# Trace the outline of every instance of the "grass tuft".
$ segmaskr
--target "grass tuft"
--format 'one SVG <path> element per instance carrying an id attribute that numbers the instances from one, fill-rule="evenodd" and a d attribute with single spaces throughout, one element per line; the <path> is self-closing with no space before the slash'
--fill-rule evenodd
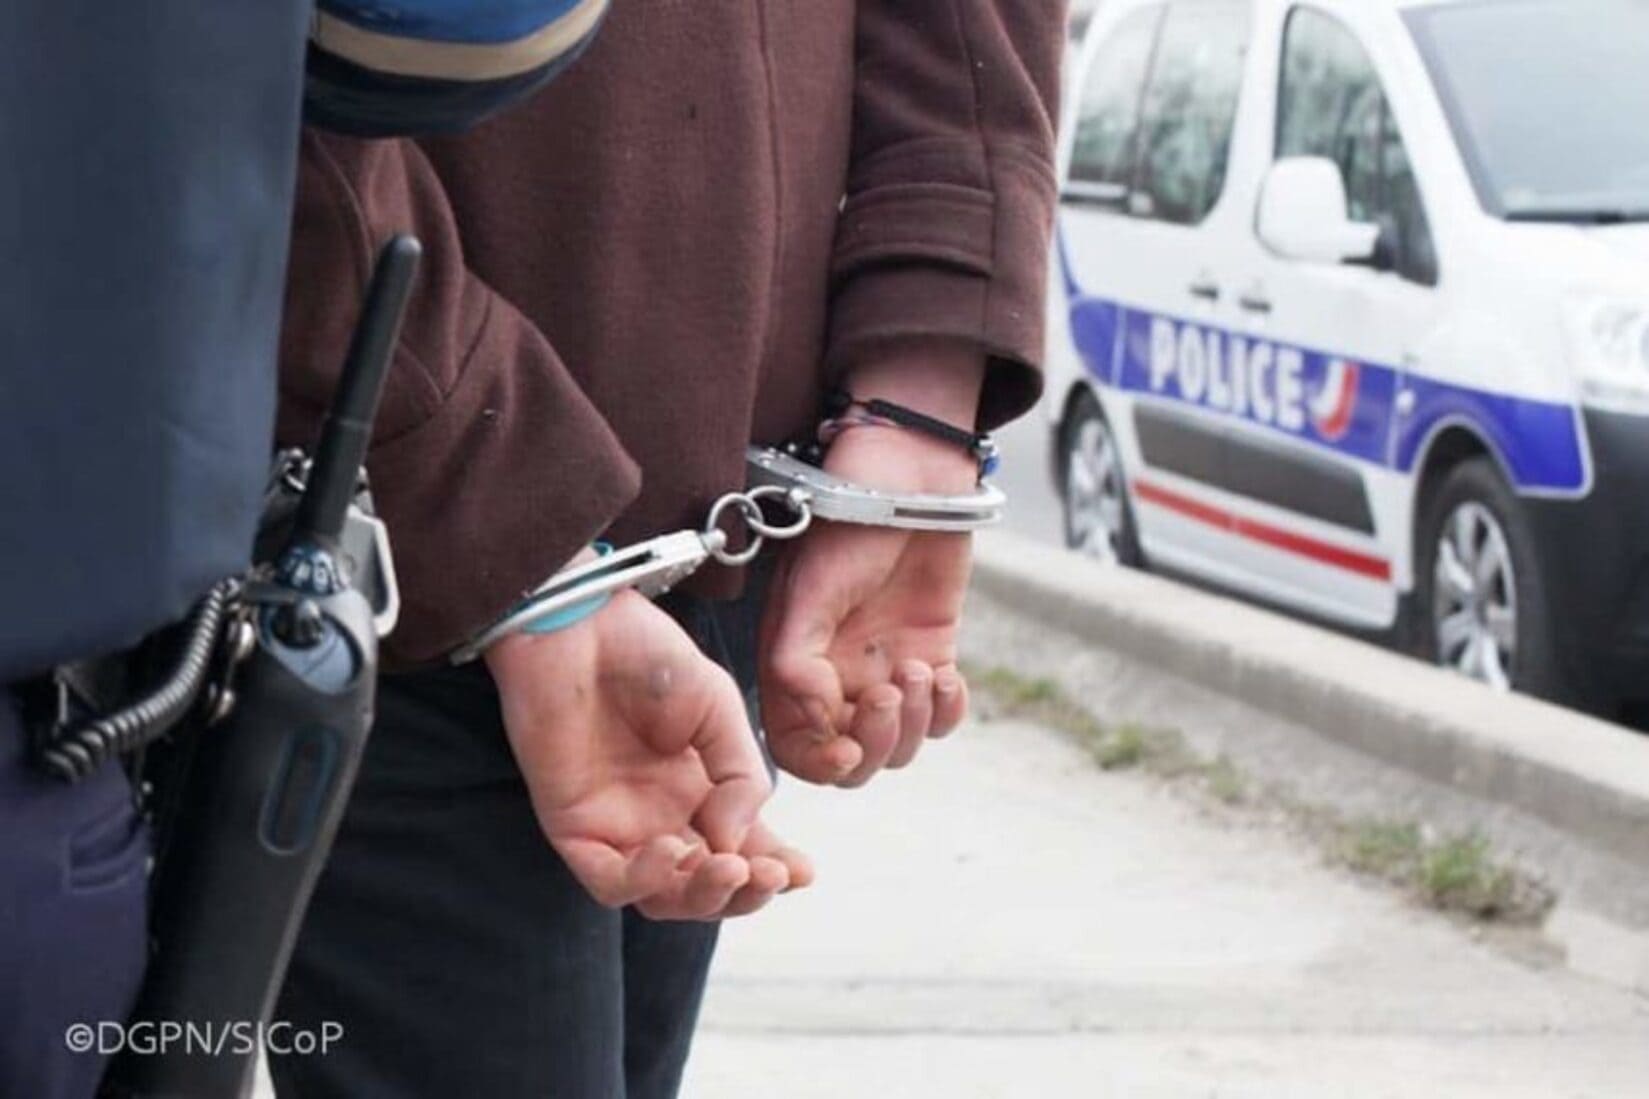
<path id="1" fill-rule="evenodd" d="M 1333 847 L 1338 860 L 1354 872 L 1398 883 L 1409 881 L 1418 868 L 1424 849 L 1422 833 L 1418 825 L 1409 821 L 1373 820 L 1364 819 L 1341 825 Z"/>
<path id="2" fill-rule="evenodd" d="M 1455 835 L 1430 841 L 1419 825 L 1411 821 L 1361 820 L 1339 823 L 1334 829 L 1331 856 L 1355 872 L 1384 880 L 1404 889 L 1428 907 L 1481 920 L 1523 924 L 1539 923 L 1556 900 L 1548 888 L 1495 860 L 1489 840 L 1478 834 Z"/>
<path id="3" fill-rule="evenodd" d="M 1516 878 L 1511 871 L 1494 863 L 1487 839 L 1479 835 L 1450 837 L 1426 851 L 1420 863 L 1417 885 L 1428 904 L 1441 910 L 1461 912 L 1481 919 L 1491 919 L 1512 911 L 1518 890 Z"/>
<path id="4" fill-rule="evenodd" d="M 1269 789 L 1256 795 L 1249 780 L 1229 757 L 1198 758 L 1177 730 L 1126 723 L 1107 727 L 1051 678 L 1027 678 L 1002 667 L 966 667 L 967 678 L 1006 715 L 1027 720 L 1074 735 L 1104 771 L 1142 770 L 1167 782 L 1187 782 L 1222 805 L 1277 809 L 1320 843 L 1329 859 L 1353 872 L 1390 883 L 1432 908 L 1486 922 L 1539 924 L 1556 900 L 1547 886 L 1495 861 L 1489 842 L 1477 833 L 1432 840 L 1414 820 L 1346 819 L 1335 807 L 1299 802 L 1284 792 Z"/>
<path id="5" fill-rule="evenodd" d="M 1121 770 L 1137 767 L 1144 758 L 1146 751 L 1145 735 L 1137 726 L 1127 725 L 1116 730 L 1093 747 L 1093 755 L 1103 770 Z"/>
<path id="6" fill-rule="evenodd" d="M 1204 767 L 1204 778 L 1209 794 L 1225 805 L 1241 805 L 1247 800 L 1247 783 L 1243 775 L 1227 756 L 1222 755 Z"/>

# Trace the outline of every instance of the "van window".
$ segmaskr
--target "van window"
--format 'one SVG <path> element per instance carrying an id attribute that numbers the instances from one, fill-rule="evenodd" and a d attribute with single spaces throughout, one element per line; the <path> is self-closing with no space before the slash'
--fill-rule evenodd
<path id="1" fill-rule="evenodd" d="M 1276 156 L 1321 156 L 1337 162 L 1344 180 L 1352 219 L 1380 225 L 1387 235 L 1395 271 L 1412 281 L 1432 285 L 1437 281 L 1436 255 L 1418 186 L 1397 125 L 1370 58 L 1352 32 L 1336 19 L 1314 9 L 1301 7 L 1291 13 L 1285 33 L 1278 107 Z"/>
<path id="2" fill-rule="evenodd" d="M 1649 65 L 1645 65 L 1645 44 L 1649 42 L 1649 4 L 1636 0 L 1486 0 L 1480 3 L 1407 9 L 1404 13 L 1428 66 L 1486 210 L 1516 220 L 1601 224 L 1649 220 L 1649 134 L 1644 108 L 1649 102 Z"/>
<path id="3" fill-rule="evenodd" d="M 1199 223 L 1215 205 L 1223 187 L 1250 32 L 1250 5 L 1244 0 L 1183 0 L 1172 5 L 1164 22 L 1143 104 L 1135 187 L 1129 203 L 1136 214 L 1181 224 Z"/>
<path id="4" fill-rule="evenodd" d="M 1119 24 L 1095 54 L 1081 95 L 1068 190 L 1071 195 L 1091 202 L 1114 203 L 1121 210 L 1132 174 L 1134 141 L 1141 98 L 1163 8 L 1153 4 L 1131 14 Z"/>

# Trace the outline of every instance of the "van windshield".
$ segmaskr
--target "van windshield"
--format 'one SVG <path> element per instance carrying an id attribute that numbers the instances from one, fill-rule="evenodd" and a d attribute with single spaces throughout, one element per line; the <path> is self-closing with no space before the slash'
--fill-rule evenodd
<path id="1" fill-rule="evenodd" d="M 1603 224 L 1649 219 L 1649 2 L 1642 0 L 1473 0 L 1469 2 L 1411 9 L 1405 16 L 1424 57 L 1486 210 L 1505 219 Z"/>

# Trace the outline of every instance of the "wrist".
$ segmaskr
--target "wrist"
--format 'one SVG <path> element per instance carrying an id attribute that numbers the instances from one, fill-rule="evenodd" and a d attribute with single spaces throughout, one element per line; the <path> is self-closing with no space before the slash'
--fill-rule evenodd
<path id="1" fill-rule="evenodd" d="M 628 600 L 640 597 L 631 592 L 619 592 L 586 619 L 566 629 L 551 633 L 518 632 L 509 634 L 482 650 L 479 657 L 502 692 L 511 686 L 529 684 L 545 676 L 547 667 L 554 669 L 556 674 L 571 677 L 596 663 L 601 650 L 603 631 L 600 625 L 616 607 Z"/>
<path id="2" fill-rule="evenodd" d="M 536 675 L 541 674 L 543 651 L 548 647 L 554 647 L 556 651 L 554 659 L 557 666 L 564 666 L 567 659 L 567 647 L 581 643 L 583 638 L 542 636 L 526 634 L 512 634 L 493 644 L 482 652 L 481 658 L 500 692 L 508 692 L 513 685 L 530 681 Z"/>
<path id="3" fill-rule="evenodd" d="M 521 659 L 522 655 L 534 647 L 533 643 L 557 633 L 572 631 L 600 613 L 610 601 L 610 597 L 604 595 L 585 604 L 576 605 L 538 621 L 525 624 L 484 648 L 477 654 L 485 660 L 497 679 L 494 655 L 501 662 L 513 665 Z M 610 552 L 610 547 L 598 543 L 586 546 L 559 570 L 556 575 L 589 563 Z"/>
<path id="4" fill-rule="evenodd" d="M 972 491 L 994 463 L 994 451 L 987 438 L 974 434 L 985 367 L 984 353 L 960 340 L 903 340 L 866 359 L 847 374 L 837 399 L 850 399 L 853 407 L 823 426 L 820 441 L 829 445 L 824 468 L 857 484 L 890 491 L 956 494 Z"/>
<path id="5" fill-rule="evenodd" d="M 916 492 L 959 496 L 976 490 L 979 479 L 979 464 L 970 454 L 950 443 L 896 427 L 863 427 L 844 432 L 830 445 L 823 466 L 826 471 L 858 485 L 890 492 Z"/>
<path id="6" fill-rule="evenodd" d="M 985 355 L 980 350 L 961 341 L 936 339 L 902 341 L 868 357 L 848 372 L 842 382 L 857 400 L 882 400 L 897 404 L 971 432 L 977 422 L 980 395 L 986 368 Z"/>

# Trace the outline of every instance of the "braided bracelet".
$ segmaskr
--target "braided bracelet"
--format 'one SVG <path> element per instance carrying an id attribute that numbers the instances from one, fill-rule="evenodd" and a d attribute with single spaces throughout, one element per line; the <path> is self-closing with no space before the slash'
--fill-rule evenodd
<path id="1" fill-rule="evenodd" d="M 826 399 L 827 418 L 821 423 L 818 433 L 819 445 L 826 447 L 848 429 L 866 426 L 895 427 L 910 430 L 963 449 L 978 463 L 980 481 L 995 473 L 1000 463 L 999 449 L 990 435 L 965 430 L 911 408 L 881 399 L 860 400 L 844 390 L 835 390 Z"/>

